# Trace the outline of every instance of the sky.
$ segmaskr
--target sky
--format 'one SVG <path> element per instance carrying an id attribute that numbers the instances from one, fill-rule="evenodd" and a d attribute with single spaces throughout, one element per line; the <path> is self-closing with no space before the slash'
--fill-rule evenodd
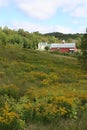
<path id="1" fill-rule="evenodd" d="M 70 33 L 84 33 L 86 29 L 87 25 L 87 0 L 0 0 L 0 27 L 2 27 L 9 26 L 7 27 L 13 29 L 17 30 L 20 28 L 30 32 L 35 32 L 37 31 L 44 34 L 44 33 L 55 32 L 59 32 L 67 34 Z"/>

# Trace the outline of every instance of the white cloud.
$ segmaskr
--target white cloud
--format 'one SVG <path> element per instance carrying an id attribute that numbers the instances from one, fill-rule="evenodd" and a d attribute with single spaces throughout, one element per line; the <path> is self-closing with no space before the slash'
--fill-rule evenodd
<path id="1" fill-rule="evenodd" d="M 0 6 L 2 6 L 6 5 L 11 2 L 14 2 L 18 9 L 22 10 L 26 14 L 29 16 L 39 19 L 44 20 L 42 19 L 47 19 L 51 17 L 56 13 L 57 13 L 58 9 L 62 9 L 61 10 L 68 13 L 69 15 L 77 17 L 87 17 L 87 0 L 72 0 L 74 1 L 68 0 L 59 0 L 61 1 L 57 0 L 0 0 Z"/>
<path id="2" fill-rule="evenodd" d="M 7 6 L 10 2 L 10 0 L 0 0 L 0 7 Z"/>
<path id="3" fill-rule="evenodd" d="M 0 6 L 4 6 L 10 3 L 11 2 L 15 2 L 16 6 L 21 10 L 25 12 L 27 15 L 40 19 L 45 19 L 49 18 L 54 15 L 59 8 L 63 10 L 65 12 L 67 12 L 73 16 L 80 17 L 85 16 L 83 17 L 87 17 L 87 13 L 86 15 L 87 9 L 87 0 L 72 0 L 74 1 L 68 0 L 59 0 L 61 1 L 57 0 L 0 0 Z"/>
<path id="4" fill-rule="evenodd" d="M 3 6 L 5 4 L 4 1 L 0 0 L 0 6 Z"/>
<path id="5" fill-rule="evenodd" d="M 64 12 L 65 13 L 66 13 L 71 16 L 74 17 L 79 18 L 77 17 L 84 18 L 86 19 L 84 23 L 86 24 L 87 22 L 86 23 L 87 17 L 87 0 L 72 0 L 74 1 L 68 0 L 59 0 L 61 1 L 57 0 L 0 0 L 0 7 L 9 5 L 10 3 L 14 3 L 16 7 L 25 13 L 25 14 L 34 18 L 36 18 L 40 20 L 45 20 L 50 18 L 57 13 L 59 13 L 56 11 L 60 10 Z M 26 30 L 31 32 L 36 31 L 38 31 L 42 33 L 51 32 L 58 32 L 69 33 L 73 33 L 73 32 L 70 28 L 63 26 L 59 25 L 49 26 L 49 25 L 47 26 L 43 25 L 45 26 L 38 25 L 40 24 L 36 24 L 25 22 L 14 22 L 13 24 L 15 29 L 16 28 L 22 28 Z M 79 22 L 76 18 L 76 21 L 74 21 L 75 24 L 80 24 L 81 26 L 83 19 Z M 83 30 L 81 28 L 76 32 L 79 32 L 79 30 Z M 57 17 L 58 17 L 60 18 L 61 17 L 57 15 Z M 72 20 L 72 23 L 71 24 L 74 22 Z M 83 26 L 82 28 L 84 28 Z"/>
<path id="6" fill-rule="evenodd" d="M 75 9 L 71 12 L 71 15 L 77 17 L 78 18 L 79 17 L 84 18 L 82 17 L 87 18 L 87 12 L 86 14 L 87 10 L 87 1 L 85 0 L 84 0 L 82 1 L 78 4 L 77 5 Z"/>
<path id="7" fill-rule="evenodd" d="M 16 3 L 17 1 L 18 8 L 25 12 L 27 15 L 40 19 L 46 19 L 52 16 L 53 16 L 57 9 L 57 5 L 58 1 L 56 0 L 55 1 L 55 2 L 52 0 L 24 0 L 26 1 L 22 0 L 17 0 Z"/>
<path id="8" fill-rule="evenodd" d="M 87 1 L 85 0 L 72 0 L 74 1 L 68 0 L 59 0 L 61 1 L 57 0 L 14 0 L 16 3 L 19 9 L 20 9 L 26 13 L 28 15 L 39 19 L 43 19 L 41 20 L 49 18 L 55 14 L 59 8 L 63 10 L 61 11 L 67 12 L 71 15 L 78 17 L 78 16 L 82 17 L 84 15 L 86 18 L 87 16 L 86 12 L 87 10 Z"/>
<path id="9" fill-rule="evenodd" d="M 27 15 L 40 19 L 43 19 L 41 20 L 49 18 L 55 14 L 59 7 L 60 8 L 61 7 L 66 3 L 65 0 L 60 0 L 62 1 L 57 0 L 53 1 L 54 0 L 13 0 L 18 3 L 16 3 L 18 7 L 18 8 L 25 12 Z M 66 0 L 69 1 L 71 0 Z"/>
<path id="10" fill-rule="evenodd" d="M 12 23 L 13 27 L 13 28 L 17 29 L 22 28 L 27 31 L 32 32 L 39 31 L 41 33 L 56 32 L 67 33 L 72 33 L 72 30 L 70 28 L 61 26 L 62 25 L 58 26 L 60 25 L 47 26 L 43 25 L 45 26 L 42 26 L 38 24 L 34 24 L 27 22 L 20 22 L 16 21 Z"/>

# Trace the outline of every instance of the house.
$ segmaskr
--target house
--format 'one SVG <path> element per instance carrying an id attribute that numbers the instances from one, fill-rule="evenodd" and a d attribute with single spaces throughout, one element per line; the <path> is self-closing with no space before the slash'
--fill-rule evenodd
<path id="1" fill-rule="evenodd" d="M 55 51 L 57 50 L 61 52 L 76 52 L 77 51 L 76 44 L 74 43 L 54 43 L 50 44 L 50 50 Z"/>
<path id="2" fill-rule="evenodd" d="M 38 50 L 45 50 L 45 47 L 48 46 L 48 43 L 44 42 L 40 42 L 38 45 Z"/>

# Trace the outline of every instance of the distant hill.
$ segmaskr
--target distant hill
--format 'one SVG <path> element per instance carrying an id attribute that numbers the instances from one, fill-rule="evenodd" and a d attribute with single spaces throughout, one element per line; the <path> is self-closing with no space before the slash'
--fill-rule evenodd
<path id="1" fill-rule="evenodd" d="M 54 32 L 50 33 L 43 34 L 46 36 L 53 36 L 59 39 L 63 39 L 66 40 L 71 39 L 75 39 L 80 38 L 83 34 L 78 33 L 74 34 L 66 34 L 58 32 Z"/>

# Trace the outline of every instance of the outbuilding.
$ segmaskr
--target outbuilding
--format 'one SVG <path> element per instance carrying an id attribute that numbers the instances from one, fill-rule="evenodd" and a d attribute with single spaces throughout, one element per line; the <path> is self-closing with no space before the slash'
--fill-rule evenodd
<path id="1" fill-rule="evenodd" d="M 49 45 L 48 44 L 47 42 L 40 42 L 38 45 L 38 50 L 45 50 L 45 47 Z"/>

